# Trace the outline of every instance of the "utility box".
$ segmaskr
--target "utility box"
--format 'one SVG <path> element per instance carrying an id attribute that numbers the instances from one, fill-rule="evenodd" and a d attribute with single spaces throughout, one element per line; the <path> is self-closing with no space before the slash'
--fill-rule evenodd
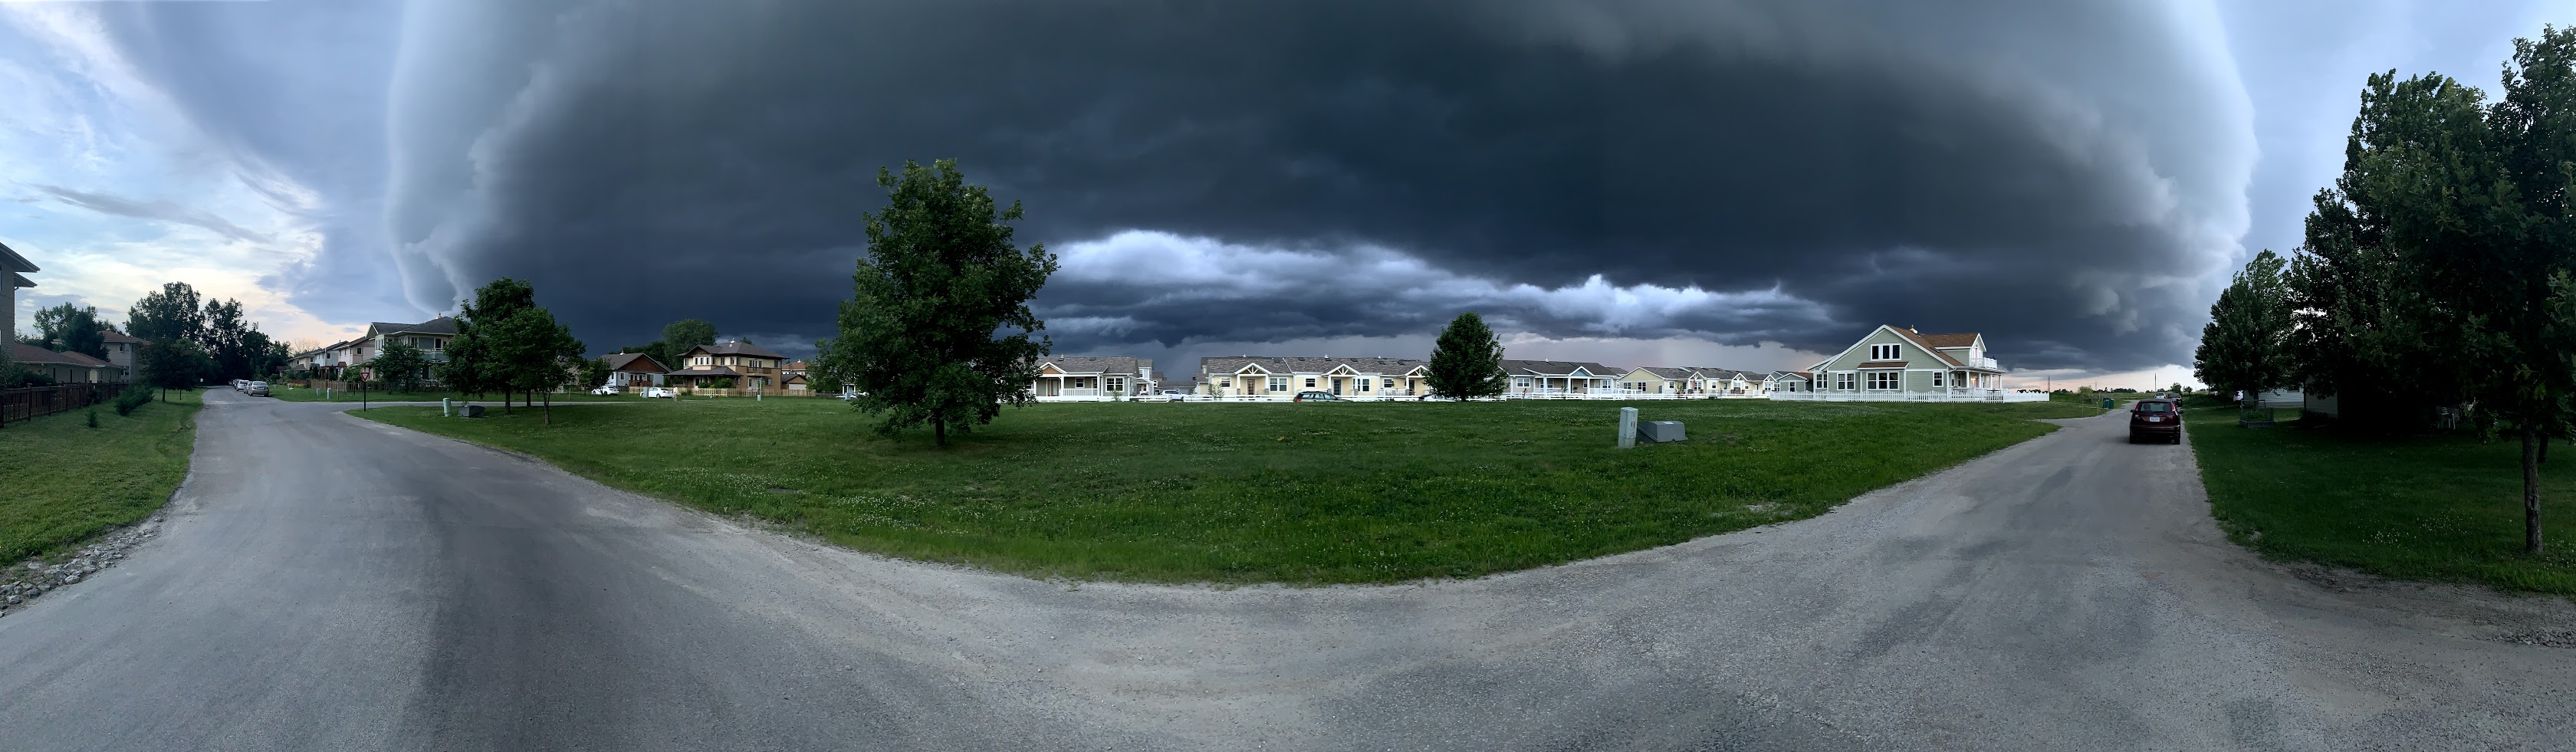
<path id="1" fill-rule="evenodd" d="M 1648 421 L 1640 424 L 1640 438 L 1650 442 L 1679 442 L 1685 440 L 1684 424 L 1679 421 Z"/>
<path id="2" fill-rule="evenodd" d="M 468 404 L 458 408 L 457 414 L 462 417 L 469 418 L 480 418 L 484 417 L 484 406 Z"/>

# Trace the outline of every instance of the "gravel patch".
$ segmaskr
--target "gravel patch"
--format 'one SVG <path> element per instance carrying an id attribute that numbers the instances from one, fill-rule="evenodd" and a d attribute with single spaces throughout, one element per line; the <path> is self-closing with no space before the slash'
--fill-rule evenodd
<path id="1" fill-rule="evenodd" d="M 119 563 L 131 549 L 157 536 L 163 521 L 162 514 L 156 513 L 142 523 L 133 527 L 111 528 L 90 544 L 56 561 L 50 562 L 43 558 L 31 558 L 0 570 L 0 616 L 6 616 L 53 590 L 75 584 Z"/>

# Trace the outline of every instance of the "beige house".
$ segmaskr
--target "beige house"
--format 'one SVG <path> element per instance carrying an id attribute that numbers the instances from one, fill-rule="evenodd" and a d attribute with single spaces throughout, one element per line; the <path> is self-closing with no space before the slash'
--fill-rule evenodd
<path id="1" fill-rule="evenodd" d="M 1590 397 L 1623 396 L 1628 392 L 1618 386 L 1619 378 L 1629 370 L 1590 362 L 1549 361 L 1504 359 L 1500 362 L 1509 380 L 1505 395 L 1509 397 Z"/>
<path id="2" fill-rule="evenodd" d="M 17 367 L 46 377 L 59 384 L 112 382 L 116 380 L 113 366 L 107 362 L 81 353 L 58 352 L 35 346 L 13 342 L 7 344 L 11 359 Z"/>
<path id="3" fill-rule="evenodd" d="M 1986 343 L 1978 333 L 1924 334 L 1909 327 L 1880 326 L 1840 353 L 1809 368 L 1819 382 L 1815 390 L 1801 393 L 1776 392 L 1773 399 L 1802 399 L 1832 401 L 2025 401 L 2046 400 L 2045 394 L 2013 392 L 1999 384 L 2004 371 L 1986 352 Z"/>
<path id="4" fill-rule="evenodd" d="M 108 356 L 107 360 L 114 369 L 114 380 L 121 381 L 132 380 L 135 373 L 136 362 L 140 352 L 147 341 L 109 329 L 101 331 L 103 342 Z"/>
<path id="5" fill-rule="evenodd" d="M 728 383 L 735 389 L 771 391 L 779 388 L 783 381 L 782 368 L 787 362 L 787 357 L 745 341 L 696 346 L 679 355 L 681 370 L 672 371 L 665 376 L 667 383 L 690 386 L 711 387 Z"/>
<path id="6" fill-rule="evenodd" d="M 1302 392 L 1324 392 L 1352 400 L 1413 399 L 1427 394 L 1428 361 L 1414 359 L 1366 357 L 1350 358 L 1310 357 L 1235 356 L 1202 358 L 1195 384 L 1197 396 L 1223 400 L 1287 400 Z"/>
<path id="7" fill-rule="evenodd" d="M 1031 382 L 1029 394 L 1041 402 L 1072 401 L 1111 401 L 1132 399 L 1153 393 L 1156 383 L 1151 371 L 1152 359 L 1121 356 L 1090 357 L 1086 356 L 1057 356 L 1040 360 L 1037 376 Z"/>

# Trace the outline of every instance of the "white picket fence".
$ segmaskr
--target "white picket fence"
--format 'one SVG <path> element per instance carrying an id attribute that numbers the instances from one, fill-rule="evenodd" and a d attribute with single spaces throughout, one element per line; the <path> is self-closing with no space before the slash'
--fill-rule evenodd
<path id="1" fill-rule="evenodd" d="M 1870 391 L 1781 392 L 1770 395 L 1770 399 L 1778 401 L 1835 402 L 2044 402 L 2050 398 L 2046 393 L 2017 391 L 2001 389 L 1971 389 L 1946 390 L 1941 392 Z"/>

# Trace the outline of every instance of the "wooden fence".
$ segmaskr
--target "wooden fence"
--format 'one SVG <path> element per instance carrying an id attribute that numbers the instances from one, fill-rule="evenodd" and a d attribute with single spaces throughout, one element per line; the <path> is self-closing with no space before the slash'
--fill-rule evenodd
<path id="1" fill-rule="evenodd" d="M 31 388 L 0 390 L 0 426 L 12 422 L 23 422 L 34 418 L 100 404 L 126 388 L 123 382 L 103 383 L 80 383 Z"/>

